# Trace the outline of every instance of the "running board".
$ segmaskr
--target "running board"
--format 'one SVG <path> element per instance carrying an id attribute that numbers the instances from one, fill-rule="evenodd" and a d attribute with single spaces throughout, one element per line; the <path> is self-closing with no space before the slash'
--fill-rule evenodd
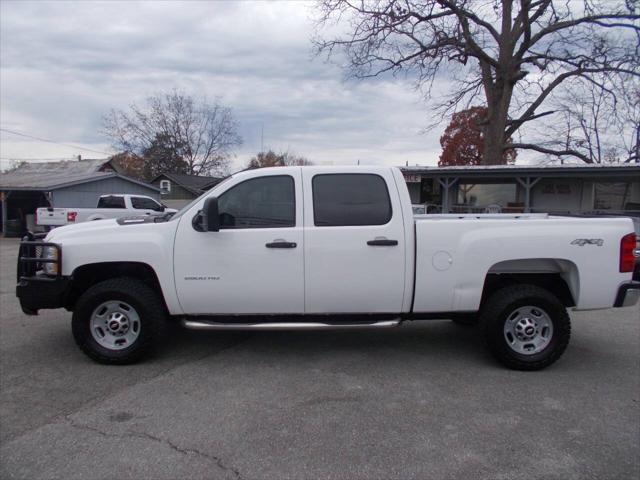
<path id="1" fill-rule="evenodd" d="M 182 324 L 185 328 L 195 330 L 263 330 L 267 331 L 280 330 L 343 330 L 366 329 L 388 328 L 398 326 L 401 320 L 397 319 L 365 323 L 346 323 L 342 324 L 338 323 L 304 322 L 274 322 L 252 323 L 223 323 L 217 322 L 199 321 L 183 319 Z"/>

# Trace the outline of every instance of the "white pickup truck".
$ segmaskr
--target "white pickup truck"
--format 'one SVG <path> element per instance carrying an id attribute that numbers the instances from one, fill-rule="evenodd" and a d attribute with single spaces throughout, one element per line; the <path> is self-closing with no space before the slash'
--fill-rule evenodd
<path id="1" fill-rule="evenodd" d="M 54 227 L 89 221 L 140 215 L 156 215 L 164 213 L 175 213 L 176 210 L 168 208 L 151 197 L 140 195 L 118 194 L 100 196 L 96 208 L 63 208 L 43 207 L 36 209 L 36 225 Z"/>
<path id="2" fill-rule="evenodd" d="M 139 360 L 155 346 L 170 320 L 195 330 L 335 329 L 392 328 L 404 321 L 448 318 L 464 324 L 479 320 L 491 351 L 505 366 L 531 371 L 550 365 L 562 355 L 570 338 L 570 320 L 566 309 L 589 310 L 634 305 L 640 296 L 640 283 L 632 280 L 637 244 L 631 220 L 623 218 L 562 218 L 542 214 L 414 215 L 402 173 L 394 168 L 361 167 L 286 167 L 251 170 L 232 175 L 166 221 L 156 218 L 120 219 L 62 227 L 49 233 L 44 240 L 26 239 L 19 250 L 17 295 L 26 314 L 36 314 L 40 308 L 65 308 L 73 312 L 72 329 L 77 344 L 90 357 L 103 363 L 124 364 Z"/>

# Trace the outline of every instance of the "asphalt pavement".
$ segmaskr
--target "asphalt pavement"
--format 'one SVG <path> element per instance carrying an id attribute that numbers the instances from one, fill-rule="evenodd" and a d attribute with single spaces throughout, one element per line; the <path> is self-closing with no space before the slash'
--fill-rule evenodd
<path id="1" fill-rule="evenodd" d="M 86 358 L 72 342 L 69 311 L 43 311 L 36 318 L 23 315 L 14 294 L 17 241 L 0 238 L 0 478 L 49 479 L 467 479 L 640 479 L 640 307 L 572 314 L 574 335 L 564 356 L 553 367 L 535 373 L 506 370 L 490 357 L 476 328 L 460 327 L 448 321 L 424 321 L 387 331 L 219 333 L 177 331 L 156 356 L 139 365 L 120 367 L 99 365 Z"/>

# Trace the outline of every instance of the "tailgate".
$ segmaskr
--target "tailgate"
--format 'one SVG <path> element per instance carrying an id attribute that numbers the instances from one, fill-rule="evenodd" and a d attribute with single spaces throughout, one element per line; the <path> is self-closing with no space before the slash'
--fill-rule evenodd
<path id="1" fill-rule="evenodd" d="M 67 224 L 67 209 L 63 208 L 55 208 L 51 209 L 45 208 L 37 208 L 37 225 L 52 226 L 58 226 Z"/>

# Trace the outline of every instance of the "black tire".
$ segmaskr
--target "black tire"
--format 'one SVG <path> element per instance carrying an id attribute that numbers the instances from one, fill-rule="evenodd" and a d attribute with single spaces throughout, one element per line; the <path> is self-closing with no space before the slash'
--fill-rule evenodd
<path id="1" fill-rule="evenodd" d="M 569 342 L 571 331 L 570 319 L 565 306 L 549 291 L 534 285 L 513 285 L 499 290 L 492 295 L 483 306 L 480 313 L 480 320 L 483 326 L 486 340 L 493 355 L 504 365 L 513 369 L 530 371 L 543 369 L 558 360 L 565 350 Z M 511 348 L 505 337 L 505 324 L 513 312 L 520 308 L 526 306 L 537 307 L 546 313 L 553 326 L 553 332 L 546 346 L 538 353 L 524 354 L 520 353 Z"/>
<path id="2" fill-rule="evenodd" d="M 77 301 L 72 318 L 72 330 L 75 341 L 82 351 L 92 359 L 102 364 L 122 365 L 137 362 L 150 353 L 163 337 L 167 324 L 166 313 L 161 299 L 157 293 L 144 283 L 134 278 L 117 278 L 101 282 L 88 289 Z M 99 305 L 112 300 L 125 302 L 134 308 L 140 320 L 140 329 L 137 337 L 130 346 L 123 349 L 117 350 L 106 348 L 98 343 L 90 331 L 90 323 L 93 313 Z"/>

